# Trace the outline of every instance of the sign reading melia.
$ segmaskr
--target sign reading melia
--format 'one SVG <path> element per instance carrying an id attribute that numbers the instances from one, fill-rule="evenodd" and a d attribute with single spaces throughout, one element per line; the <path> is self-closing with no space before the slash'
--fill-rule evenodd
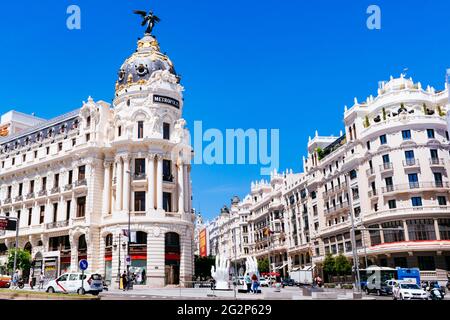
<path id="1" fill-rule="evenodd" d="M 157 95 L 154 95 L 153 98 L 153 102 L 157 103 L 161 103 L 173 106 L 174 107 L 179 109 L 180 107 L 180 103 L 179 101 L 169 97 Z"/>

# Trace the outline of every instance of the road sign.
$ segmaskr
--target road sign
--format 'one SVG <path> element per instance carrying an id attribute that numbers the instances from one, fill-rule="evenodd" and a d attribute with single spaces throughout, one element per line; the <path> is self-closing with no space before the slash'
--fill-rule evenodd
<path id="1" fill-rule="evenodd" d="M 84 271 L 88 268 L 88 264 L 87 260 L 83 259 L 79 261 L 79 266 L 82 271 Z"/>
<path id="2" fill-rule="evenodd" d="M 132 257 L 128 256 L 126 258 L 126 264 L 129 265 L 131 264 L 131 258 Z"/>

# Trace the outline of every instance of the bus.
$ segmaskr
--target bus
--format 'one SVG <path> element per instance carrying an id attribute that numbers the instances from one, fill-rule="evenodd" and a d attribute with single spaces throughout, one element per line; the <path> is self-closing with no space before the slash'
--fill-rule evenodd
<path id="1" fill-rule="evenodd" d="M 387 280 L 391 280 L 392 279 L 406 281 L 414 283 L 420 285 L 421 281 L 420 280 L 420 270 L 417 268 L 403 268 L 399 267 L 395 268 L 383 267 L 373 266 L 366 269 L 360 269 L 360 278 L 361 288 L 365 288 L 367 285 L 367 278 L 375 272 L 379 272 L 381 283 Z"/>

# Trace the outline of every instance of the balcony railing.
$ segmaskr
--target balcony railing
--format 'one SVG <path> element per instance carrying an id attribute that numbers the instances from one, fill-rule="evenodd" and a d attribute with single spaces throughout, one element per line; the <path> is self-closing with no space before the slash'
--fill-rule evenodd
<path id="1" fill-rule="evenodd" d="M 440 158 L 430 158 L 430 165 L 437 166 L 444 166 L 444 159 Z"/>
<path id="2" fill-rule="evenodd" d="M 408 167 L 419 166 L 419 160 L 417 159 L 405 159 L 407 160 L 403 160 L 403 165 L 404 167 Z"/>
<path id="3" fill-rule="evenodd" d="M 137 181 L 140 180 L 145 180 L 146 178 L 146 174 L 143 172 L 136 172 L 138 173 L 134 173 L 133 178 L 133 180 Z"/>
<path id="4" fill-rule="evenodd" d="M 168 182 L 173 182 L 174 177 L 171 173 L 170 175 L 163 175 L 163 181 Z"/>
<path id="5" fill-rule="evenodd" d="M 74 182 L 74 187 L 87 186 L 87 180 L 85 179 L 80 179 L 82 180 L 78 180 Z"/>
<path id="6" fill-rule="evenodd" d="M 69 221 L 67 220 L 65 221 L 61 221 L 49 223 L 46 224 L 46 229 L 50 229 L 63 228 L 68 226 L 69 225 Z"/>
<path id="7" fill-rule="evenodd" d="M 441 188 L 450 188 L 450 183 L 448 182 L 439 181 L 436 181 L 432 182 L 412 182 L 405 184 L 393 185 L 389 185 L 385 187 L 382 188 L 382 192 L 384 193 L 413 190 L 420 189 Z"/>
<path id="8" fill-rule="evenodd" d="M 332 212 L 338 211 L 342 209 L 348 208 L 349 206 L 348 202 L 342 202 L 344 203 L 340 203 L 335 206 L 328 208 L 330 209 L 325 209 L 325 214 L 334 213 Z"/>
<path id="9" fill-rule="evenodd" d="M 61 192 L 60 191 L 60 187 L 55 187 L 50 190 L 50 194 L 53 194 Z"/>
<path id="10" fill-rule="evenodd" d="M 11 204 L 12 200 L 10 196 L 8 199 L 7 197 L 4 201 L 4 204 Z"/>
<path id="11" fill-rule="evenodd" d="M 377 196 L 378 194 L 377 190 L 370 190 L 368 193 L 369 198 L 371 198 Z"/>
<path id="12" fill-rule="evenodd" d="M 375 174 L 375 172 L 373 168 L 370 168 L 366 170 L 366 172 L 367 176 L 371 176 Z"/>
<path id="13" fill-rule="evenodd" d="M 16 196 L 14 200 L 16 201 L 14 202 L 18 202 L 23 201 L 23 196 L 21 195 L 17 196 Z"/>
<path id="14" fill-rule="evenodd" d="M 27 194 L 26 197 L 27 201 L 29 199 L 31 199 L 35 197 L 35 193 L 33 192 L 31 192 Z"/>
<path id="15" fill-rule="evenodd" d="M 47 195 L 47 190 L 41 190 L 38 192 L 38 196 L 41 197 Z"/>
<path id="16" fill-rule="evenodd" d="M 66 184 L 64 187 L 64 191 L 69 191 L 73 189 L 73 185 L 71 184 Z"/>
<path id="17" fill-rule="evenodd" d="M 380 171 L 384 172 L 385 171 L 392 170 L 393 168 L 393 164 L 390 162 L 385 162 L 387 163 L 382 163 L 384 164 L 380 165 Z"/>

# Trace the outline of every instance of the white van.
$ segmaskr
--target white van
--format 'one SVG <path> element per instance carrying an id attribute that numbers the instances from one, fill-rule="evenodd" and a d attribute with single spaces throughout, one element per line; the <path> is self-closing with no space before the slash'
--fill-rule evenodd
<path id="1" fill-rule="evenodd" d="M 56 279 L 48 282 L 45 288 L 46 292 L 52 293 L 56 292 L 61 293 L 74 293 L 83 294 L 88 293 L 96 295 L 103 291 L 103 282 L 101 274 L 96 274 L 84 273 L 84 281 L 81 280 L 83 276 L 82 273 L 65 273 Z M 84 286 L 82 288 L 82 281 Z"/>

